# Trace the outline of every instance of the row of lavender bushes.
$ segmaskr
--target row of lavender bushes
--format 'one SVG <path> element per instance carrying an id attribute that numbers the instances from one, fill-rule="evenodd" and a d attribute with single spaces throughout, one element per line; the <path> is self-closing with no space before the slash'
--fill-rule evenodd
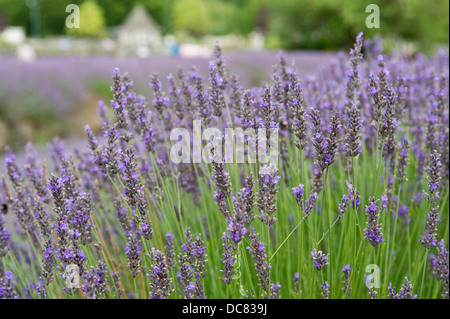
<path id="1" fill-rule="evenodd" d="M 26 148 L 26 164 L 19 165 L 12 151 L 7 148 L 6 171 L 0 182 L 0 202 L 7 204 L 9 213 L 0 217 L 0 298 L 381 298 L 448 298 L 449 162 L 448 52 L 442 51 L 430 56 L 395 53 L 383 56 L 380 44 L 365 40 L 360 33 L 349 55 L 341 54 L 313 77 L 305 77 L 280 54 L 279 61 L 268 82 L 260 87 L 245 89 L 236 75 L 229 70 L 219 44 L 205 76 L 195 68 L 174 73 L 169 85 L 163 85 L 155 72 L 151 78 L 152 101 L 140 95 L 130 75 L 114 70 L 110 103 L 100 103 L 99 109 L 105 141 L 100 143 L 90 128 L 86 127 L 86 148 L 67 149 L 62 139 L 49 142 L 50 163 L 37 158 L 30 143 Z M 178 126 L 192 130 L 193 119 L 201 119 L 203 127 L 279 128 L 279 165 L 224 163 L 217 159 L 208 164 L 174 164 L 169 158 L 171 129 Z M 79 289 L 67 288 L 65 270 L 69 264 L 78 265 L 82 283 Z"/>
<path id="2" fill-rule="evenodd" d="M 119 58 L 111 56 L 42 56 L 31 62 L 24 62 L 12 56 L 0 56 L 0 133 L 2 125 L 8 130 L 7 135 L 0 138 L 1 154 L 6 143 L 17 149 L 33 138 L 33 143 L 42 143 L 56 135 L 63 136 L 79 135 L 79 124 L 91 119 L 84 113 L 95 108 L 96 99 L 108 99 L 108 86 L 111 70 L 117 66 L 133 75 L 136 90 L 150 97 L 152 93 L 148 86 L 151 73 L 157 71 L 166 86 L 169 73 L 177 73 L 178 66 L 187 70 L 193 65 L 198 66 L 201 72 L 208 72 L 208 58 L 192 58 L 157 56 L 146 59 L 129 58 Z M 266 74 L 276 62 L 276 56 L 269 52 L 236 52 L 229 55 L 228 65 L 237 71 L 244 86 L 258 85 L 261 80 L 268 79 Z M 286 59 L 299 61 L 303 71 L 310 72 L 322 61 L 331 56 L 331 52 L 317 54 L 301 52 L 291 52 Z M 90 124 L 97 132 L 100 128 L 100 122 L 91 120 Z M 37 136 L 32 135 L 31 130 L 38 132 Z"/>

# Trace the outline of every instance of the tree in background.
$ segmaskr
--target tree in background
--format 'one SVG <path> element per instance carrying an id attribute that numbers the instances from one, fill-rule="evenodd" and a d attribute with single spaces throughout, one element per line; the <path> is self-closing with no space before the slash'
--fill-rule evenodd
<path id="1" fill-rule="evenodd" d="M 173 24 L 174 30 L 179 31 L 184 31 L 194 36 L 198 36 L 206 34 L 211 26 L 212 22 L 210 15 L 210 8 L 205 0 L 178 0 L 174 3 L 172 16 L 173 18 Z"/>
<path id="2" fill-rule="evenodd" d="M 363 31 L 368 38 L 380 33 L 385 38 L 393 40 L 403 39 L 415 42 L 425 51 L 433 49 L 431 44 L 442 43 L 448 43 L 449 39 L 448 27 L 449 13 L 449 0 L 424 1 L 420 0 L 399 0 L 395 1 L 387 0 L 368 1 L 338 0 L 306 1 L 279 0 L 275 1 L 265 0 L 266 4 L 270 7 L 271 16 L 270 21 L 270 34 L 278 39 L 282 47 L 289 48 L 332 49 L 350 46 L 353 38 L 358 32 Z M 365 20 L 368 14 L 365 10 L 366 6 L 372 3 L 377 4 L 380 9 L 380 29 L 368 29 L 365 25 Z"/>
<path id="3" fill-rule="evenodd" d="M 102 7 L 94 0 L 87 0 L 80 5 L 80 28 L 74 28 L 66 29 L 67 34 L 80 36 L 93 37 L 100 37 L 105 35 L 105 22 L 104 13 Z"/>
<path id="4" fill-rule="evenodd" d="M 155 20 L 161 27 L 164 34 L 179 32 L 197 36 L 206 34 L 219 35 L 234 33 L 246 35 L 258 28 L 266 32 L 270 43 L 275 47 L 289 49 L 335 49 L 351 46 L 355 35 L 363 30 L 367 39 L 378 33 L 392 43 L 402 39 L 416 43 L 422 51 L 433 50 L 436 43 L 449 43 L 449 0 L 424 1 L 420 0 L 378 0 L 374 1 L 336 0 L 322 0 L 318 1 L 304 0 L 126 0 L 97 0 L 98 5 L 103 9 L 106 27 L 119 26 L 137 3 L 144 5 Z M 65 7 L 70 3 L 81 5 L 89 0 L 33 0 L 39 3 L 41 25 L 39 29 L 42 36 L 63 34 L 66 16 Z M 28 0 L 0 0 L 0 13 L 7 17 L 7 22 L 11 25 L 17 25 L 25 27 L 30 35 L 30 11 L 26 4 Z M 367 29 L 364 21 L 368 15 L 365 11 L 366 6 L 373 3 L 380 7 L 380 29 Z"/>

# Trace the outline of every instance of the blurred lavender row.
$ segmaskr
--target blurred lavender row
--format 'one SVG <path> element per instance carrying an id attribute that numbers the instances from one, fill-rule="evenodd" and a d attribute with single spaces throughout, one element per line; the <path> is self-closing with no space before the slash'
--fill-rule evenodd
<path id="1" fill-rule="evenodd" d="M 189 71 L 194 64 L 203 74 L 208 72 L 208 58 L 190 58 L 155 56 L 147 59 L 129 58 L 119 58 L 111 56 L 64 56 L 42 57 L 33 62 L 27 63 L 10 56 L 0 56 L 0 155 L 7 144 L 15 148 L 20 148 L 31 139 L 44 141 L 55 135 L 69 136 L 83 133 L 78 128 L 88 123 L 95 129 L 100 129 L 100 122 L 89 115 L 96 111 L 97 101 L 107 97 L 109 93 L 108 87 L 111 77 L 111 71 L 115 66 L 128 71 L 134 80 L 136 88 L 141 94 L 148 96 L 152 94 L 149 87 L 150 75 L 155 72 L 159 74 L 164 86 L 168 85 L 167 76 L 171 73 L 176 73 L 179 67 Z M 235 70 L 244 86 L 255 86 L 268 79 L 268 75 L 277 61 L 276 52 L 235 52 L 227 55 L 228 66 Z M 319 65 L 335 54 L 327 52 L 299 51 L 286 53 L 287 62 L 294 61 L 303 74 L 315 72 Z"/>

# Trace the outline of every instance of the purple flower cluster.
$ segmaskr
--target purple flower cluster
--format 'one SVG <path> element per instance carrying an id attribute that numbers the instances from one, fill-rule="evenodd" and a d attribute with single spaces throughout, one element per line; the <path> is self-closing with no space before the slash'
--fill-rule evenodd
<path id="1" fill-rule="evenodd" d="M 11 271 L 7 271 L 4 276 L 4 277 L 0 276 L 0 299 L 19 299 L 19 293 L 18 295 L 15 289 L 15 282 L 13 277 L 13 273 Z"/>
<path id="2" fill-rule="evenodd" d="M 421 222 L 414 213 L 423 208 L 416 194 L 422 189 L 429 208 L 425 229 L 419 241 L 428 249 L 437 248 L 437 253 L 430 260 L 430 268 L 435 278 L 443 281 L 443 297 L 448 299 L 448 253 L 443 240 L 439 241 L 437 227 L 444 215 L 440 216 L 440 192 L 446 194 L 448 183 L 448 73 L 443 71 L 448 64 L 448 53 L 426 56 L 389 55 L 362 62 L 362 51 L 368 57 L 378 56 L 382 51 L 364 43 L 360 33 L 350 54 L 350 66 L 345 65 L 349 56 L 341 54 L 314 77 L 300 77 L 294 65 L 288 65 L 282 53 L 267 83 L 249 90 L 244 90 L 245 74 L 227 76 L 223 54 L 219 44 L 215 50 L 215 60 L 209 64 L 209 78 L 201 75 L 198 68 L 182 69 L 167 78 L 167 91 L 157 72 L 151 77 L 152 103 L 137 93 L 129 75 L 114 70 L 110 105 L 99 102 L 100 126 L 85 127 L 86 149 L 69 152 L 69 145 L 56 138 L 48 144 L 50 165 L 40 162 L 32 145 L 25 146 L 24 161 L 5 148 L 6 172 L 0 179 L 0 205 L 6 203 L 9 213 L 0 211 L 0 297 L 15 298 L 20 295 L 27 298 L 59 297 L 63 290 L 76 298 L 78 289 L 59 288 L 60 278 L 53 278 L 56 270 L 65 280 L 64 267 L 76 264 L 83 282 L 81 290 L 85 298 L 112 298 L 148 296 L 153 299 L 173 298 L 202 299 L 215 288 L 208 280 L 219 273 L 229 292 L 253 297 L 260 292 L 251 291 L 249 275 L 256 274 L 262 298 L 276 299 L 292 294 L 292 290 L 283 291 L 278 281 L 271 282 L 270 253 L 278 264 L 291 249 L 305 254 L 303 247 L 312 243 L 294 239 L 298 217 L 284 196 L 286 186 L 300 177 L 302 183 L 291 189 L 304 221 L 315 209 L 319 214 L 311 221 L 326 220 L 327 213 L 338 214 L 337 222 L 343 218 L 350 206 L 357 211 L 368 189 L 384 190 L 380 200 L 370 197 L 366 208 L 367 224 L 363 234 L 374 247 L 384 240 L 379 216 L 385 209 L 392 218 L 392 207 L 397 207 L 404 224 L 401 231 Z M 230 171 L 219 150 L 221 143 L 211 149 L 211 167 L 196 163 L 174 163 L 167 148 L 168 132 L 177 127 L 194 128 L 193 120 L 201 119 L 203 128 L 214 125 L 226 128 L 263 129 L 265 138 L 270 140 L 278 131 L 280 165 L 262 166 L 255 181 L 252 174 L 263 162 L 260 153 L 256 165 Z M 342 289 L 345 299 L 357 293 L 349 279 L 360 266 L 351 264 L 342 268 Z M 345 233 L 345 220 L 324 234 L 322 222 L 313 225 L 311 233 L 336 238 Z M 324 271 L 331 260 L 318 247 L 310 253 L 315 269 Z M 398 292 L 390 285 L 390 298 L 415 298 L 408 280 Z M 219 232 L 209 205 L 211 185 L 214 190 L 214 198 L 222 216 Z M 261 146 L 268 150 L 269 143 L 253 140 L 246 135 L 244 156 Z M 317 205 L 318 195 L 326 186 L 341 193 L 324 196 L 325 207 Z M 306 293 L 298 271 L 294 276 L 294 292 L 300 296 Z M 13 274 L 4 270 L 12 265 L 19 265 L 20 284 L 15 284 Z M 349 183 L 351 177 L 377 185 L 357 188 Z M 322 298 L 330 298 L 330 283 L 322 281 Z M 402 239 L 393 233 L 392 221 L 384 231 L 395 241 Z M 211 253 L 211 267 L 218 267 L 208 277 L 207 246 Z M 245 244 L 256 269 L 248 271 Z M 253 226 L 255 205 L 262 223 Z M 395 253 L 405 257 L 396 244 L 388 243 Z M 201 229 L 204 233 L 191 233 L 189 226 Z M 360 153 L 360 166 L 353 167 L 354 160 Z M 243 185 L 235 194 L 232 182 Z M 376 291 L 369 290 L 369 297 L 376 298 Z M 341 194 L 342 187 L 347 187 L 349 193 Z M 426 169 L 429 181 L 423 185 Z M 346 249 L 352 249 L 351 235 Z M 284 224 L 274 225 L 278 217 Z M 216 234 L 223 234 L 219 243 Z"/>
<path id="3" fill-rule="evenodd" d="M 6 256 L 8 249 L 8 245 L 9 235 L 8 231 L 5 226 L 4 215 L 0 215 L 0 258 Z"/>
<path id="4" fill-rule="evenodd" d="M 339 218 L 343 218 L 348 206 L 349 196 L 348 196 L 344 194 L 342 198 L 340 203 L 338 204 Z"/>
<path id="5" fill-rule="evenodd" d="M 351 269 L 350 265 L 345 265 L 342 270 L 344 277 L 343 285 L 342 290 L 343 291 L 345 296 L 348 297 L 349 297 L 351 292 L 351 288 L 349 284 L 350 277 L 350 273 Z"/>
<path id="6" fill-rule="evenodd" d="M 321 286 L 322 292 L 322 299 L 329 299 L 330 292 L 329 291 L 330 286 L 328 282 L 326 280 L 325 283 Z"/>
<path id="7" fill-rule="evenodd" d="M 259 188 L 257 203 L 257 206 L 261 215 L 257 217 L 269 226 L 273 225 L 277 219 L 273 216 L 276 211 L 276 196 L 278 192 L 279 188 L 277 185 L 280 179 L 277 168 L 271 165 L 272 166 L 263 166 L 260 171 L 258 178 Z"/>
<path id="8" fill-rule="evenodd" d="M 251 240 L 251 245 L 247 247 L 248 251 L 252 255 L 260 286 L 263 291 L 263 298 L 267 299 L 270 295 L 270 291 L 269 278 L 271 266 L 268 262 L 265 249 L 265 244 L 260 241 L 258 233 L 251 232 L 249 236 Z"/>
<path id="9" fill-rule="evenodd" d="M 405 278 L 405 284 L 403 285 L 398 293 L 396 291 L 396 287 L 393 287 L 391 282 L 388 287 L 389 291 L 388 297 L 391 299 L 416 299 L 417 297 L 418 296 L 413 294 L 413 288 L 412 284 L 408 280 L 408 278 Z"/>
<path id="10" fill-rule="evenodd" d="M 406 136 L 402 139 L 401 148 L 401 152 L 399 153 L 397 167 L 397 179 L 398 183 L 403 183 L 407 180 L 405 171 L 408 164 L 409 159 L 408 158 L 409 146 L 409 142 L 407 137 Z"/>
<path id="11" fill-rule="evenodd" d="M 348 184 L 349 198 L 351 207 L 354 209 L 358 209 L 358 208 L 360 205 L 360 197 L 358 189 L 355 188 L 352 184 Z"/>
<path id="12" fill-rule="evenodd" d="M 326 256 L 322 251 L 318 251 L 314 248 L 311 253 L 311 257 L 313 258 L 314 268 L 315 268 L 320 271 L 323 270 L 328 263 L 328 253 Z"/>
<path id="13" fill-rule="evenodd" d="M 179 272 L 177 273 L 177 277 L 180 287 L 182 297 L 186 299 L 204 299 L 205 297 L 203 287 L 203 279 L 205 275 L 205 268 L 207 260 L 206 257 L 206 246 L 199 233 L 194 239 L 189 228 L 187 228 L 185 232 L 185 243 L 181 245 L 182 251 L 178 256 L 179 264 Z"/>
<path id="14" fill-rule="evenodd" d="M 146 274 L 150 280 L 151 292 L 149 296 L 150 299 L 167 299 L 170 295 L 173 290 L 172 287 L 172 280 L 169 276 L 169 270 L 166 258 L 162 252 L 158 251 L 153 248 L 149 256 L 152 259 L 153 263 L 149 274 Z"/>
<path id="15" fill-rule="evenodd" d="M 235 271 L 234 266 L 236 262 L 235 260 L 234 253 L 234 248 L 230 241 L 230 240 L 227 236 L 226 238 L 226 233 L 223 233 L 223 235 L 221 238 L 223 242 L 222 244 L 223 246 L 224 252 L 222 255 L 223 270 L 221 270 L 222 276 L 220 279 L 228 285 L 232 282 Z"/>
<path id="16" fill-rule="evenodd" d="M 443 299 L 449 299 L 449 253 L 445 246 L 443 238 L 438 244 L 437 251 L 438 249 L 438 254 L 436 258 L 435 271 L 437 278 L 443 281 L 443 288 L 442 295 Z"/>
<path id="17" fill-rule="evenodd" d="M 383 235 L 381 231 L 381 225 L 378 221 L 379 217 L 379 213 L 383 210 L 377 204 L 378 200 L 373 197 L 369 197 L 369 205 L 366 205 L 366 209 L 365 211 L 368 218 L 367 222 L 367 226 L 364 230 L 365 236 L 371 245 L 375 246 L 384 241 Z"/>
<path id="18" fill-rule="evenodd" d="M 128 266 L 131 272 L 133 277 L 135 278 L 141 270 L 142 256 L 142 242 L 139 236 L 133 233 L 128 236 L 128 241 L 125 249 L 125 253 L 128 257 Z"/>

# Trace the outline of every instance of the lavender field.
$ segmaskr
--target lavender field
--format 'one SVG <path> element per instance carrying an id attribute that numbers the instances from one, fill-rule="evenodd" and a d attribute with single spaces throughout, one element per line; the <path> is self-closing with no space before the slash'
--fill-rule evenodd
<path id="1" fill-rule="evenodd" d="M 238 299 L 448 299 L 449 295 L 449 98 L 449 53 L 443 49 L 431 55 L 394 52 L 383 54 L 382 42 L 365 40 L 361 32 L 348 52 L 337 54 L 262 53 L 256 58 L 253 53 L 226 55 L 217 43 L 212 61 L 156 58 L 138 62 L 88 58 L 80 67 L 69 59 L 50 59 L 25 69 L 13 58 L 0 58 L 0 102 L 16 108 L 0 108 L 2 119 L 9 123 L 24 112 L 40 112 L 57 123 L 74 116 L 87 99 L 106 96 L 73 131 L 84 134 L 83 142 L 73 144 L 66 141 L 77 133 L 53 139 L 43 135 L 38 146 L 29 143 L 22 149 L 5 148 L 0 177 L 0 298 L 69 299 Z M 262 132 L 256 139 L 238 134 L 233 137 L 231 161 L 227 150 L 226 131 Z M 14 69 L 30 74 L 22 88 L 29 87 L 30 95 L 15 89 L 20 75 Z M 244 161 L 239 160 L 238 150 L 242 151 Z M 48 150 L 37 152 L 45 144 Z M 213 129 L 220 134 L 207 134 Z"/>
<path id="2" fill-rule="evenodd" d="M 79 128 L 88 123 L 96 132 L 101 133 L 101 120 L 92 114 L 96 114 L 98 100 L 110 101 L 109 90 L 112 69 L 118 67 L 133 76 L 135 90 L 147 96 L 151 96 L 152 92 L 148 84 L 152 73 L 157 72 L 164 84 L 168 85 L 167 77 L 172 73 L 176 76 L 179 68 L 183 68 L 187 73 L 194 64 L 203 73 L 208 71 L 208 58 L 191 58 L 156 56 L 146 59 L 140 59 L 131 57 L 121 58 L 110 56 L 42 56 L 31 62 L 25 62 L 11 56 L 0 56 L 0 134 L 0 156 L 5 145 L 10 145 L 16 149 L 20 149 L 30 140 L 39 145 L 45 145 L 53 136 L 68 137 L 82 137 L 83 133 Z M 227 58 L 227 65 L 239 75 L 241 83 L 247 87 L 257 86 L 263 81 L 269 80 L 270 73 L 277 62 L 277 55 L 273 52 L 232 52 Z M 303 74 L 312 74 L 335 54 L 324 52 L 307 52 L 298 51 L 286 53 L 287 62 L 295 61 Z"/>

